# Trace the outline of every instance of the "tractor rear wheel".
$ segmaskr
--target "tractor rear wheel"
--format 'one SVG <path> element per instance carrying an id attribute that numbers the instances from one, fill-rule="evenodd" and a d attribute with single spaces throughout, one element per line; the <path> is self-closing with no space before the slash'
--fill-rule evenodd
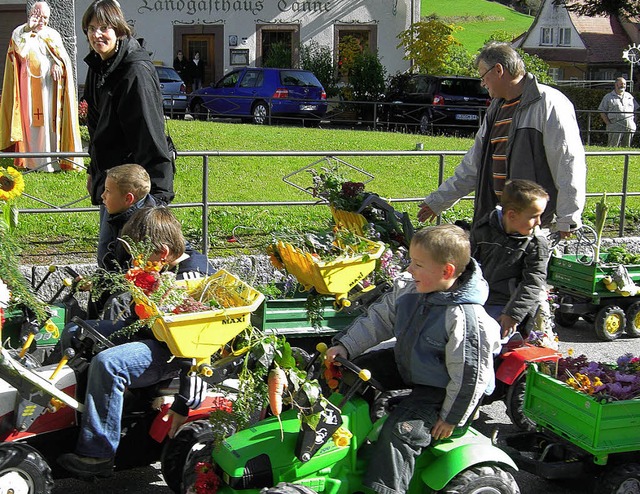
<path id="1" fill-rule="evenodd" d="M 478 465 L 470 468 L 460 473 L 450 481 L 440 493 L 446 494 L 519 494 L 520 491 L 516 482 L 511 474 L 494 465 Z"/>
<path id="2" fill-rule="evenodd" d="M 626 315 L 626 326 L 625 330 L 627 335 L 631 337 L 640 337 L 640 302 L 636 302 L 627 308 L 625 315 Z"/>

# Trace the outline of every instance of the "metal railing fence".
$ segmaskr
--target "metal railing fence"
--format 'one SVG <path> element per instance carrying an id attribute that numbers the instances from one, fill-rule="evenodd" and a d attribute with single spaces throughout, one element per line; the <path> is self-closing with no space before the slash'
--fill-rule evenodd
<path id="1" fill-rule="evenodd" d="M 416 156 L 437 158 L 438 166 L 438 185 L 450 177 L 445 171 L 446 158 L 464 155 L 466 151 L 432 151 L 426 150 L 404 151 L 220 151 L 211 150 L 207 151 L 178 151 L 178 165 L 181 157 L 198 157 L 202 159 L 202 189 L 199 201 L 186 203 L 176 202 L 171 204 L 171 208 L 199 208 L 202 226 L 202 252 L 209 252 L 209 213 L 211 208 L 220 207 L 306 206 L 327 205 L 320 200 L 294 201 L 210 201 L 209 174 L 211 159 L 229 157 L 261 158 L 266 157 L 311 157 L 320 158 L 361 157 Z M 607 156 L 623 158 L 622 181 L 619 192 L 606 191 L 608 197 L 620 197 L 619 236 L 624 236 L 625 222 L 625 212 L 629 197 L 640 197 L 640 191 L 629 191 L 629 171 L 631 158 L 640 158 L 640 151 L 624 150 L 626 151 L 612 151 L 586 152 L 588 166 L 590 157 Z M 98 211 L 98 207 L 76 207 L 75 205 L 87 199 L 86 191 L 81 191 L 78 197 L 70 198 L 64 205 L 54 205 L 36 197 L 25 193 L 29 198 L 41 203 L 44 207 L 19 209 L 19 214 L 69 214 Z M 0 158 L 35 157 L 46 157 L 54 159 L 61 157 L 88 157 L 87 153 L 0 153 Z M 424 197 L 396 197 L 387 199 L 392 203 L 420 202 Z M 587 197 L 600 197 L 604 191 L 592 191 L 587 193 Z M 462 200 L 472 200 L 474 196 L 466 196 Z"/>

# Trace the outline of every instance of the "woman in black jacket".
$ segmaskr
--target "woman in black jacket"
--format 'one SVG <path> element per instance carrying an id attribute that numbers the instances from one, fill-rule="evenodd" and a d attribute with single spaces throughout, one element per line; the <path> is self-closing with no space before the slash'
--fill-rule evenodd
<path id="1" fill-rule="evenodd" d="M 87 187 L 93 204 L 100 205 L 100 237 L 98 247 L 98 265 L 100 265 L 107 246 L 113 239 L 109 238 L 108 230 L 102 228 L 107 213 L 101 200 L 107 170 L 115 166 L 127 163 L 138 163 L 146 169 L 151 179 L 151 194 L 159 204 L 167 204 L 174 198 L 173 183 L 175 172 L 164 131 L 164 120 L 161 91 L 157 74 L 148 54 L 132 36 L 131 30 L 118 3 L 114 0 L 96 0 L 89 7 L 82 17 L 82 28 L 87 37 L 91 50 L 85 61 L 89 67 L 86 80 L 84 98 L 88 103 L 88 128 L 90 135 L 89 151 L 91 162 L 88 171 Z"/>

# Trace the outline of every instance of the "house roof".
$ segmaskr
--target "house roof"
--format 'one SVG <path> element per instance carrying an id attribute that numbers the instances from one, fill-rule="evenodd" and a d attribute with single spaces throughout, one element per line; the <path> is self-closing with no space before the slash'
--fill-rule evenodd
<path id="1" fill-rule="evenodd" d="M 614 17 L 605 17 L 601 16 L 593 17 L 580 16 L 570 11 L 569 16 L 580 36 L 586 48 L 586 52 L 582 60 L 573 60 L 567 57 L 578 56 L 569 52 L 581 51 L 569 49 L 566 54 L 559 58 L 556 54 L 553 59 L 557 60 L 576 61 L 580 61 L 598 64 L 599 63 L 609 63 L 622 61 L 622 52 L 627 49 L 630 43 L 630 39 L 618 19 Z"/>

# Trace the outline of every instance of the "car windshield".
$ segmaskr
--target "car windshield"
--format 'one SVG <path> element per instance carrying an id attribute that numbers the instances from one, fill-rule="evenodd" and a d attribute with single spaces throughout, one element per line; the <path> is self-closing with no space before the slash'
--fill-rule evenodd
<path id="1" fill-rule="evenodd" d="M 182 82 L 180 77 L 174 69 L 166 67 L 156 67 L 156 68 L 160 82 Z"/>
<path id="2" fill-rule="evenodd" d="M 321 85 L 317 79 L 312 73 L 303 71 L 287 71 L 283 70 L 280 74 L 281 84 L 288 86 L 305 86 L 320 87 Z"/>

